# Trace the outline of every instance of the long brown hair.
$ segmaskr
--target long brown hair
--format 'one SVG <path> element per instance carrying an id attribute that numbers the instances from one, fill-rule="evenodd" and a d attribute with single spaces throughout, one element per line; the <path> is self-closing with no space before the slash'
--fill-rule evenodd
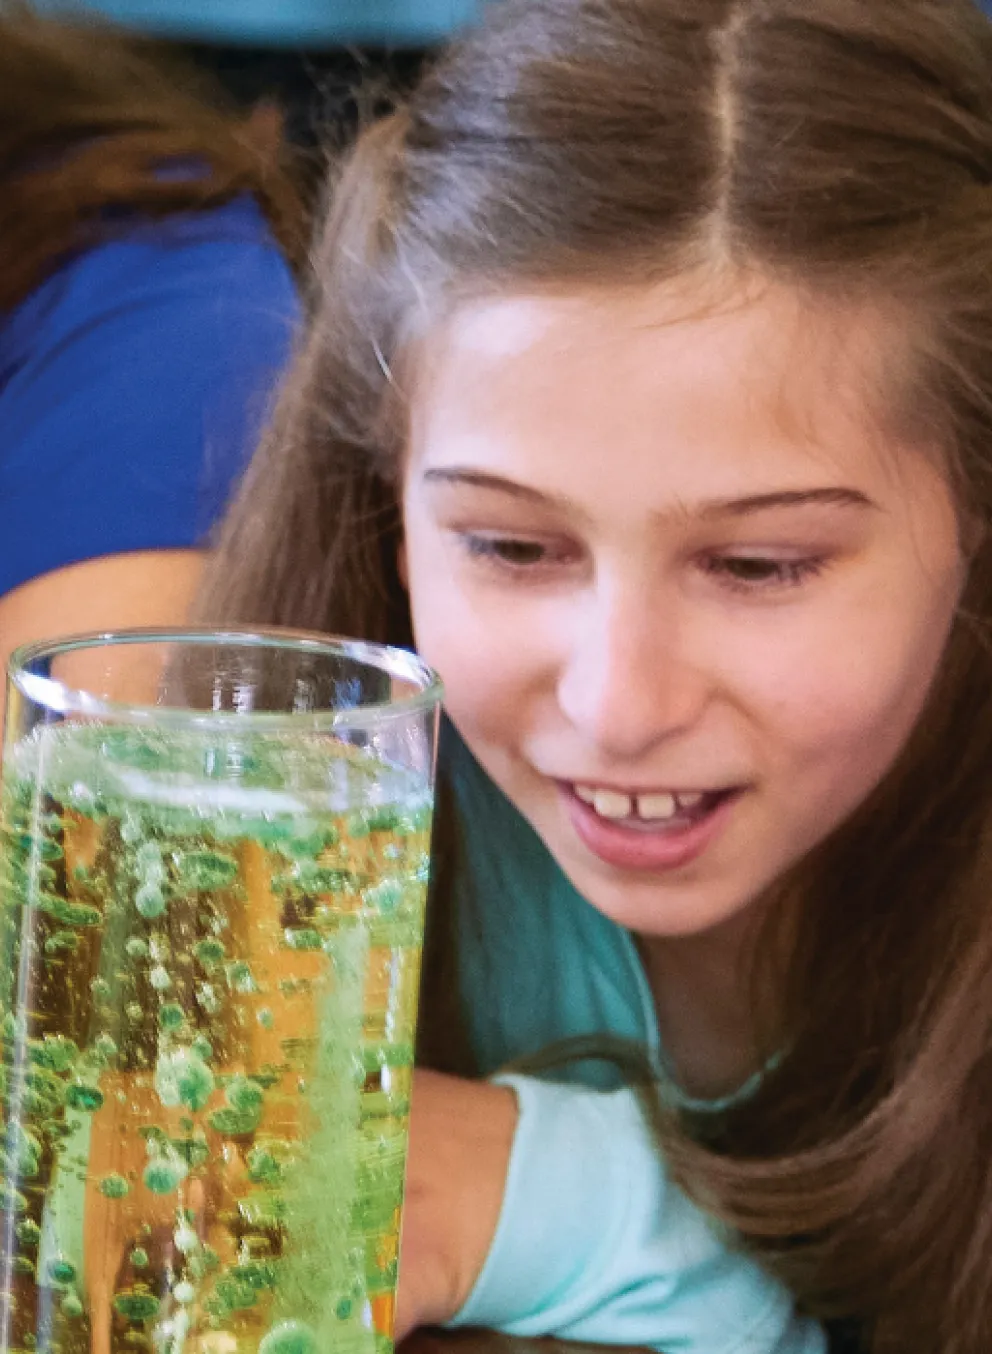
<path id="1" fill-rule="evenodd" d="M 395 485 L 404 432 L 404 396 L 418 342 L 459 297 L 495 290 L 661 280 L 718 258 L 836 301 L 898 306 L 908 339 L 885 416 L 946 455 L 972 554 L 967 593 L 927 710 L 898 764 L 869 802 L 776 889 L 794 908 L 788 967 L 755 974 L 781 987 L 780 1053 L 757 1095 L 727 1117 L 718 1141 L 704 1141 L 688 1123 L 664 1123 L 665 1151 L 689 1188 L 767 1258 L 813 1314 L 859 1316 L 874 1354 L 985 1354 L 992 1331 L 992 666 L 988 638 L 992 593 L 992 29 L 967 0 L 505 0 L 436 67 L 407 105 L 363 136 L 337 183 L 319 252 L 309 339 L 225 531 L 203 604 L 206 615 L 309 626 L 409 643 L 409 617 L 395 571 L 400 528 Z"/>
<path id="2" fill-rule="evenodd" d="M 0 0 L 0 312 L 22 300 L 67 254 L 95 243 L 125 225 L 129 211 L 154 216 L 217 206 L 244 192 L 254 194 L 290 261 L 302 260 L 305 249 L 305 217 L 293 167 L 281 143 L 276 115 L 246 115 L 226 107 L 221 93 L 162 45 L 127 37 L 103 25 L 75 24 L 42 18 L 17 0 Z M 162 172 L 170 164 L 187 167 L 182 174 Z"/>

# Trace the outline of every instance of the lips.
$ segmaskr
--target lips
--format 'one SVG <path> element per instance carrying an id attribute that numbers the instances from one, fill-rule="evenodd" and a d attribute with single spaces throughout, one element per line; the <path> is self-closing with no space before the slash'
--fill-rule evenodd
<path id="1" fill-rule="evenodd" d="M 665 872 L 681 868 L 698 858 L 719 835 L 742 792 L 734 789 L 710 792 L 653 792 L 649 794 L 628 794 L 618 791 L 559 783 L 559 790 L 567 816 L 583 845 L 605 863 L 623 870 Z"/>

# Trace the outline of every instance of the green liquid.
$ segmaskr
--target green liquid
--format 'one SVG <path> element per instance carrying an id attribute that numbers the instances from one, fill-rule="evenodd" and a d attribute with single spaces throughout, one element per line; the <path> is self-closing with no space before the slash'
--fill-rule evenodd
<path id="1" fill-rule="evenodd" d="M 159 1354 L 312 1354 L 390 1349 L 429 843 L 430 801 L 422 781 L 332 740 L 240 734 L 235 740 L 67 725 L 37 733 L 7 754 L 0 837 L 0 1091 L 4 1119 L 0 1229 L 0 1351 L 147 1351 Z"/>

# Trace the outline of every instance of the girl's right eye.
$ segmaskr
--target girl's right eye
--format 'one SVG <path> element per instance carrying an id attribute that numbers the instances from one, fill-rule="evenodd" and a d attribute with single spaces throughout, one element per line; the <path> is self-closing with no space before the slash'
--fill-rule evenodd
<path id="1" fill-rule="evenodd" d="M 551 567 L 568 561 L 571 553 L 563 547 L 532 538 L 474 533 L 458 533 L 458 540 L 469 558 L 503 569 L 521 572 Z"/>

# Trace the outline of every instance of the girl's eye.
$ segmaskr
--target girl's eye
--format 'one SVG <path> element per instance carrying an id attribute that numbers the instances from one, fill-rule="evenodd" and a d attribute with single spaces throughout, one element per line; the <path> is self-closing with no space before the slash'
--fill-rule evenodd
<path id="1" fill-rule="evenodd" d="M 703 561 L 706 572 L 713 575 L 740 591 L 752 592 L 797 586 L 820 573 L 826 562 L 820 558 L 797 559 L 780 559 L 767 557 L 722 555 L 710 557 Z"/>
<path id="2" fill-rule="evenodd" d="M 567 549 L 533 539 L 465 533 L 459 538 L 463 548 L 470 557 L 505 569 L 518 570 L 532 570 L 566 562 L 569 557 Z"/>

